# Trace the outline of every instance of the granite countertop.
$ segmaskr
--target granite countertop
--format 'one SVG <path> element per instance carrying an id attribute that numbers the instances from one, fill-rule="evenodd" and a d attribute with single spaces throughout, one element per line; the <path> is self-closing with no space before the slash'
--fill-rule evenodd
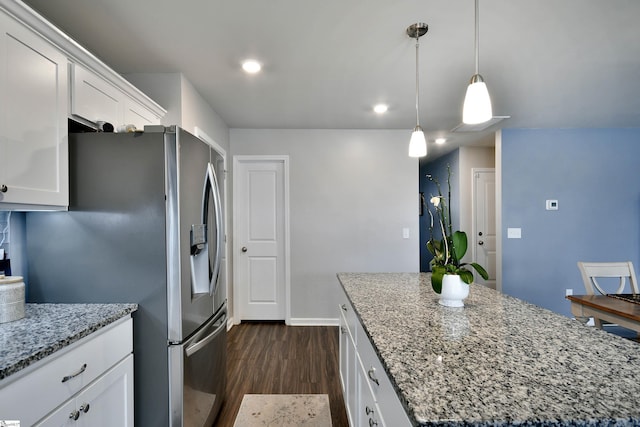
<path id="1" fill-rule="evenodd" d="M 5 378 L 25 368 L 31 364 L 61 349 L 111 323 L 137 310 L 137 304 L 25 304 L 25 318 L 16 321 L 0 324 L 0 380 Z"/>
<path id="2" fill-rule="evenodd" d="M 582 324 L 571 319 L 479 285 L 472 285 L 464 308 L 441 307 L 431 287 L 429 273 L 388 273 L 378 274 L 340 273 L 338 277 L 411 420 L 417 425 L 460 426 L 496 426 L 501 425 L 551 426 L 640 425 L 640 344 Z"/>

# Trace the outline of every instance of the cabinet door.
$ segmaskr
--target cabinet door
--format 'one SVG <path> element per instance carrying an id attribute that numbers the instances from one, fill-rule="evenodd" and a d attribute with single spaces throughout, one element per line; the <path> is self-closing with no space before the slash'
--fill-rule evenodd
<path id="1" fill-rule="evenodd" d="M 144 129 L 144 125 L 156 125 L 160 124 L 160 117 L 159 117 L 151 111 L 132 99 L 126 97 L 124 104 L 124 119 L 123 124 L 133 124 L 138 129 Z"/>
<path id="2" fill-rule="evenodd" d="M 354 371 L 355 367 L 353 363 L 355 347 L 353 343 L 351 335 L 346 325 L 344 314 L 340 313 L 340 320 L 339 354 L 340 374 L 343 392 L 343 396 L 349 421 L 349 425 L 355 425 L 353 399 L 357 385 L 354 381 Z"/>
<path id="3" fill-rule="evenodd" d="M 358 398 L 357 407 L 358 413 L 357 417 L 360 421 L 359 425 L 364 427 L 368 426 L 373 427 L 373 426 L 382 427 L 385 425 L 381 415 L 380 410 L 376 402 L 376 399 L 369 385 L 369 380 L 363 366 L 358 362 Z"/>
<path id="4" fill-rule="evenodd" d="M 67 77 L 67 58 L 58 49 L 30 30 L 6 15 L 0 12 L 0 95 L 0 189 L 0 207 L 4 203 L 49 205 L 68 206 Z"/>
<path id="5" fill-rule="evenodd" d="M 94 124 L 98 121 L 104 121 L 112 124 L 116 128 L 121 124 L 120 111 L 122 107 L 122 101 L 123 95 L 119 90 L 96 74 L 85 69 L 77 64 L 70 64 L 71 77 L 71 115 L 88 121 Z"/>
<path id="6" fill-rule="evenodd" d="M 82 426 L 91 427 L 111 427 L 116 426 L 133 427 L 133 354 L 128 357 L 113 368 L 79 395 L 76 400 L 77 408 L 83 421 Z"/>

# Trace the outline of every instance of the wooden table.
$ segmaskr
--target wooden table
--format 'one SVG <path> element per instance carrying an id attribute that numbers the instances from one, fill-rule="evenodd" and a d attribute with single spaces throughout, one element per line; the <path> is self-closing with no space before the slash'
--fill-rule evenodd
<path id="1" fill-rule="evenodd" d="M 640 304 L 633 303 L 616 298 L 602 295 L 571 295 L 566 297 L 571 303 L 571 311 L 576 319 L 585 323 L 592 317 L 607 321 L 635 331 L 640 333 Z"/>

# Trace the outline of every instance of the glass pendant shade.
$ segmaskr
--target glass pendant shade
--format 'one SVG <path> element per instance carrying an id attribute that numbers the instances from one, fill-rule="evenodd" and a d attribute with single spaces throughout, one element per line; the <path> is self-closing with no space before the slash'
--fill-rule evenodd
<path id="1" fill-rule="evenodd" d="M 426 156 L 427 152 L 427 146 L 425 136 L 423 131 L 420 126 L 416 126 L 413 131 L 410 139 L 409 150 L 409 157 L 421 157 Z"/>
<path id="2" fill-rule="evenodd" d="M 492 110 L 491 101 L 487 87 L 482 77 L 478 73 L 472 77 L 472 78 L 466 92 L 463 107 L 463 123 L 468 124 L 476 124 L 483 123 L 491 119 L 493 115 Z"/>

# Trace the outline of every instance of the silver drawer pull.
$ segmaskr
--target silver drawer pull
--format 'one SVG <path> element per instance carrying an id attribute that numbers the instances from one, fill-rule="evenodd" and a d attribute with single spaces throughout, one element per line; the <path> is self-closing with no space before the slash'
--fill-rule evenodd
<path id="1" fill-rule="evenodd" d="M 6 185 L 2 184 L 1 186 L 0 184 L 0 192 L 5 193 L 8 191 L 8 187 Z"/>
<path id="2" fill-rule="evenodd" d="M 75 420 L 79 420 L 78 419 L 80 415 L 80 412 L 76 410 L 73 410 L 69 415 L 69 419 Z"/>
<path id="3" fill-rule="evenodd" d="M 86 362 L 85 364 L 81 365 L 83 366 L 79 369 L 79 371 L 73 374 L 63 377 L 62 382 L 63 383 L 68 381 L 81 374 L 86 370 L 87 366 Z"/>
<path id="4" fill-rule="evenodd" d="M 345 327 L 343 326 L 341 326 L 340 329 L 342 334 L 345 334 L 347 331 Z"/>
<path id="5" fill-rule="evenodd" d="M 379 382 L 377 378 L 375 376 L 375 368 L 371 367 L 368 371 L 368 377 L 379 386 Z"/>
<path id="6" fill-rule="evenodd" d="M 373 413 L 375 411 L 368 406 L 367 405 L 365 409 L 366 415 L 369 415 Z"/>
<path id="7" fill-rule="evenodd" d="M 342 304 L 341 307 L 342 310 L 346 312 L 347 311 L 347 307 L 346 304 Z"/>
<path id="8" fill-rule="evenodd" d="M 369 425 L 370 427 L 377 426 L 378 424 L 378 422 L 370 418 L 369 419 Z"/>
<path id="9" fill-rule="evenodd" d="M 90 409 L 90 404 L 88 403 L 83 403 L 80 408 L 80 411 L 87 413 Z"/>

